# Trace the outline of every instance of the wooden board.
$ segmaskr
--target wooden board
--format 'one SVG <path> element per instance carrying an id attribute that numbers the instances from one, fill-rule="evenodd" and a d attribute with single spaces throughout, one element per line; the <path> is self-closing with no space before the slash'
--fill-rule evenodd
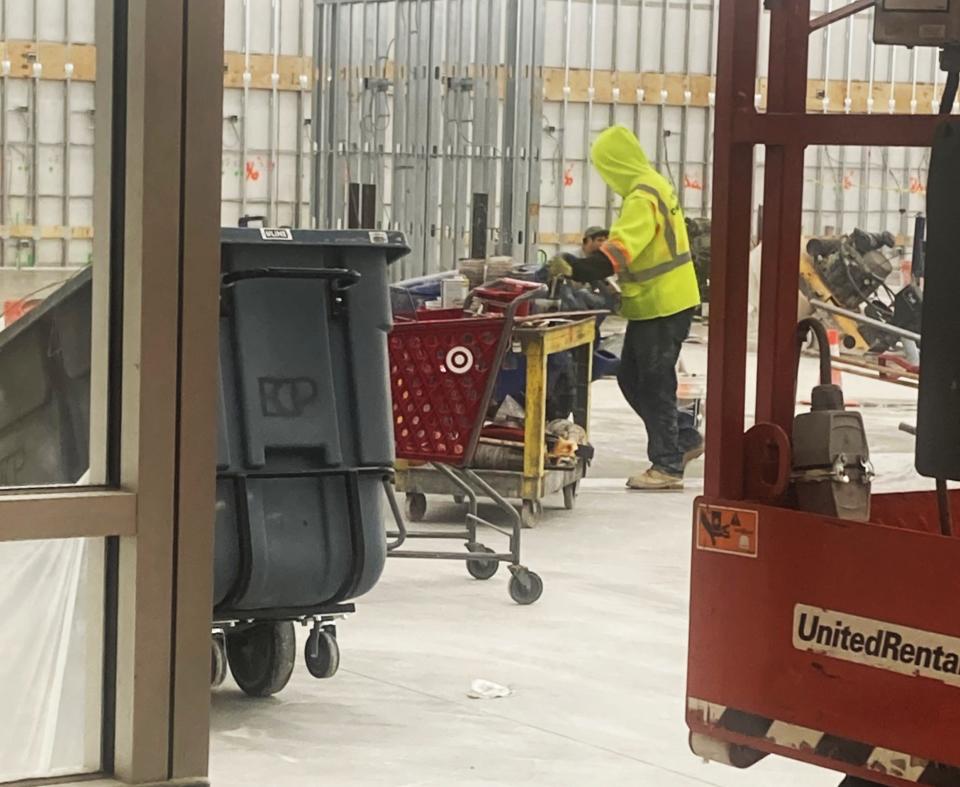
<path id="1" fill-rule="evenodd" d="M 66 238 L 74 240 L 89 240 L 93 238 L 93 227 L 87 226 L 81 226 L 69 227 L 57 225 L 48 225 L 37 227 L 33 225 L 18 224 L 16 225 L 0 225 L 0 238 L 31 240 L 37 238 L 41 240 L 60 240 Z"/>
<path id="2" fill-rule="evenodd" d="M 710 75 L 596 70 L 547 67 L 541 69 L 545 101 L 581 103 L 707 107 L 711 105 L 716 82 Z M 936 91 L 932 83 L 902 83 L 851 81 L 821 79 L 808 81 L 807 111 L 822 112 L 827 98 L 826 112 L 889 113 L 892 96 L 894 114 L 929 113 L 942 87 Z M 39 79 L 64 81 L 68 74 L 67 64 L 73 64 L 72 80 L 90 82 L 96 79 L 96 47 L 88 44 L 65 45 L 60 43 L 15 40 L 0 43 L 0 59 L 10 60 L 10 77 L 17 79 L 36 78 L 34 64 L 40 63 Z M 277 59 L 278 91 L 312 90 L 318 79 L 317 69 L 311 57 L 280 55 Z M 466 76 L 478 80 L 488 78 L 492 69 L 503 98 L 510 73 L 509 67 L 472 64 L 463 69 L 449 65 L 441 66 L 441 80 Z M 268 90 L 273 88 L 274 57 L 269 54 L 250 54 L 250 89 Z M 388 61 L 378 66 L 341 68 L 337 76 L 341 79 L 362 77 L 407 78 L 406 69 Z M 244 87 L 245 59 L 242 52 L 224 52 L 224 86 L 230 88 Z M 766 106 L 767 80 L 762 78 L 756 81 L 761 110 Z M 520 78 L 530 78 L 528 67 Z"/>
<path id="3" fill-rule="evenodd" d="M 67 77 L 67 64 L 72 64 L 73 68 L 71 78 L 75 81 L 91 82 L 95 80 L 96 72 L 96 48 L 91 45 L 70 45 L 42 42 L 38 46 L 34 41 L 10 41 L 0 44 L 0 60 L 5 59 L 10 61 L 10 78 L 36 78 L 35 65 L 40 64 L 39 77 L 44 80 L 64 81 Z"/>
<path id="4" fill-rule="evenodd" d="M 278 90 L 289 91 L 312 90 L 316 80 L 316 75 L 312 58 L 286 55 L 282 55 L 277 58 Z M 250 76 L 249 88 L 261 90 L 270 90 L 273 86 L 274 59 L 272 55 L 254 54 L 250 56 L 249 72 Z M 244 88 L 245 59 L 243 54 L 238 52 L 224 52 L 224 86 L 228 88 Z"/>

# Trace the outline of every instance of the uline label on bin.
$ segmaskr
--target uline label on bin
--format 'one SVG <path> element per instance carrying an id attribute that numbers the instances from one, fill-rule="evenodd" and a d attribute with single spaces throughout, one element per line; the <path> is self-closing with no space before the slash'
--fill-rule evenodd
<path id="1" fill-rule="evenodd" d="M 288 228 L 261 228 L 260 233 L 263 240 L 268 241 L 293 241 L 293 237 L 292 230 Z"/>

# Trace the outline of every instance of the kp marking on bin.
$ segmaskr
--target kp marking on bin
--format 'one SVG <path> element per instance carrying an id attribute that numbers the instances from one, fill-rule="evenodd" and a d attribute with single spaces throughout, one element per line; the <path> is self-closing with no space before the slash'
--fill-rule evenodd
<path id="1" fill-rule="evenodd" d="M 288 378 L 262 377 L 258 379 L 259 384 L 262 413 L 265 417 L 288 418 L 295 418 L 301 416 L 309 405 L 316 401 L 318 397 L 318 386 L 315 380 L 306 377 Z"/>

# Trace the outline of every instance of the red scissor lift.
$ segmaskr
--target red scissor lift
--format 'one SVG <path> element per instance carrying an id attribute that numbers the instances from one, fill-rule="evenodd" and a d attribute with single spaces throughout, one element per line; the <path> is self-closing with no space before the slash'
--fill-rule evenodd
<path id="1" fill-rule="evenodd" d="M 770 39 L 766 112 L 755 108 L 759 19 L 757 0 L 720 0 L 716 108 L 707 451 L 705 494 L 696 504 L 692 573 L 687 720 L 695 753 L 744 768 L 770 753 L 845 772 L 850 783 L 960 785 L 960 681 L 952 672 L 950 645 L 960 645 L 960 540 L 942 533 L 936 492 L 874 495 L 869 522 L 841 520 L 791 509 L 781 481 L 790 470 L 791 434 L 795 407 L 796 313 L 805 149 L 807 145 L 930 146 L 941 118 L 934 116 L 807 114 L 808 34 L 873 3 L 861 1 L 811 21 L 809 0 L 768 0 Z M 765 147 L 763 244 L 755 425 L 745 432 L 748 278 L 753 190 L 753 150 L 757 144 Z M 815 633 L 814 620 L 835 632 L 822 637 L 834 655 L 812 652 L 803 637 Z M 724 526 L 733 543 L 716 545 L 702 537 L 710 520 Z"/>

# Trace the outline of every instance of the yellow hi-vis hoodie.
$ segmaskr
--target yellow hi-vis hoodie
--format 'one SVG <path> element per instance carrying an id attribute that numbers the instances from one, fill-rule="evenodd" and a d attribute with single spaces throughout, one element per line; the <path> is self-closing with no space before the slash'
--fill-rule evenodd
<path id="1" fill-rule="evenodd" d="M 621 291 L 621 315 L 630 320 L 644 320 L 669 316 L 697 306 L 700 302 L 699 289 L 683 215 L 677 196 L 668 181 L 651 166 L 636 136 L 627 127 L 615 126 L 603 131 L 592 147 L 591 155 L 594 166 L 610 188 L 624 199 L 620 214 L 611 228 L 609 239 L 601 250 L 610 261 L 616 274 Z"/>

